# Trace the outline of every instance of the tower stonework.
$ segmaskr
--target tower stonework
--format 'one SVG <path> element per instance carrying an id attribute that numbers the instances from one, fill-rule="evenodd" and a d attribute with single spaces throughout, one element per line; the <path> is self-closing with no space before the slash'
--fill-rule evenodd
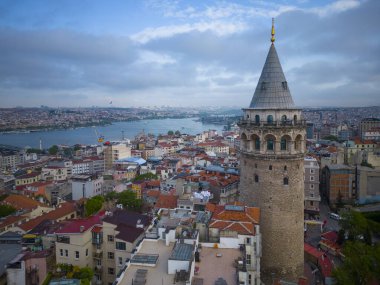
<path id="1" fill-rule="evenodd" d="M 304 171 L 303 163 L 305 151 L 306 123 L 301 117 L 301 110 L 294 105 L 274 44 L 274 27 L 272 27 L 272 42 L 259 80 L 249 108 L 243 109 L 244 116 L 239 122 L 241 143 L 240 148 L 240 200 L 250 206 L 260 207 L 262 243 L 261 274 L 264 284 L 270 284 L 274 278 L 281 278 L 285 280 L 294 281 L 303 276 L 304 258 Z"/>

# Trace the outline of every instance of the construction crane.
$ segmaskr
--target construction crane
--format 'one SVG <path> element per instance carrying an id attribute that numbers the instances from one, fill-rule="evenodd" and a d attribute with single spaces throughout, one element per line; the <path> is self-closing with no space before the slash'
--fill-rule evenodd
<path id="1" fill-rule="evenodd" d="M 101 143 L 104 141 L 104 136 L 103 135 L 99 135 L 99 134 L 96 128 L 94 127 L 93 126 L 96 136 L 97 136 L 97 140 L 100 144 Z"/>

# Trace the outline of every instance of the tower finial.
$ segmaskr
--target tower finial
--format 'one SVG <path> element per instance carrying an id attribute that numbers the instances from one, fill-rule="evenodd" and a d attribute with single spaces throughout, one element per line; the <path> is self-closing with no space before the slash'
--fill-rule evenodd
<path id="1" fill-rule="evenodd" d="M 271 34 L 272 38 L 271 36 L 271 42 L 274 43 L 275 39 L 275 33 L 274 22 L 274 18 L 272 18 L 272 27 Z"/>

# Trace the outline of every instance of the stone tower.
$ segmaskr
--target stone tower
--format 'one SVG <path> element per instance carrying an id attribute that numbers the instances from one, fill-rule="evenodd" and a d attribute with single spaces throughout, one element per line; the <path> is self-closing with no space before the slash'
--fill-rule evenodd
<path id="1" fill-rule="evenodd" d="M 304 169 L 303 164 L 305 149 L 306 123 L 301 118 L 301 110 L 295 106 L 274 45 L 274 27 L 272 23 L 272 34 L 271 45 L 259 80 L 249 108 L 243 109 L 244 116 L 239 122 L 241 142 L 240 163 L 241 171 L 240 194 L 241 200 L 250 206 L 260 207 L 261 214 L 260 223 L 262 234 L 262 246 L 261 275 L 264 283 L 269 284 L 274 277 L 292 281 L 303 275 L 304 259 Z"/>

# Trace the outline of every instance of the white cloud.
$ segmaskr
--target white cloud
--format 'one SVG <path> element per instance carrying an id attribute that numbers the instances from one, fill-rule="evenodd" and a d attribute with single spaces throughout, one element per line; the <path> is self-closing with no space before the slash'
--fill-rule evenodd
<path id="1" fill-rule="evenodd" d="M 147 64 L 151 63 L 160 65 L 173 64 L 177 62 L 178 61 L 169 55 L 161 53 L 154 52 L 146 50 L 142 50 L 140 51 L 139 52 L 139 57 L 137 61 L 135 62 L 138 64 Z"/>
<path id="2" fill-rule="evenodd" d="M 152 40 L 163 38 L 169 38 L 181 34 L 189 33 L 194 31 L 201 32 L 211 32 L 219 36 L 223 36 L 232 34 L 244 31 L 248 28 L 246 24 L 241 22 L 232 23 L 219 21 L 212 22 L 201 22 L 193 24 L 188 24 L 167 26 L 163 26 L 155 28 L 148 28 L 138 33 L 131 36 L 131 39 L 137 43 L 144 44 Z"/>
<path id="3" fill-rule="evenodd" d="M 337 13 L 343 12 L 351 9 L 356 8 L 361 5 L 361 1 L 357 0 L 339 0 L 332 3 L 322 7 L 318 7 L 310 9 L 310 12 L 314 13 L 322 17 Z"/>

